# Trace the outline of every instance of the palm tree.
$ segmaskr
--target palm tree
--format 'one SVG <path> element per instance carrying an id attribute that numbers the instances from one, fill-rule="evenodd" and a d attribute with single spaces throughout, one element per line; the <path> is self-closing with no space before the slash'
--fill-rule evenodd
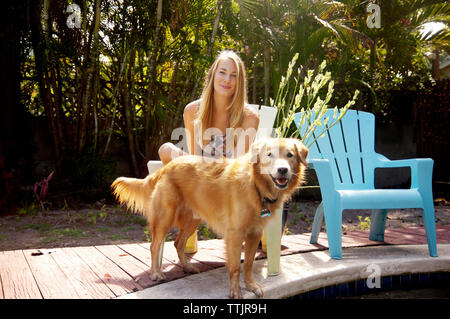
<path id="1" fill-rule="evenodd" d="M 343 1 L 309 0 L 266 0 L 262 1 L 246 0 L 235 1 L 239 5 L 238 20 L 238 33 L 243 42 L 250 47 L 253 55 L 253 65 L 263 64 L 264 72 L 264 103 L 268 102 L 270 87 L 276 92 L 282 75 L 285 71 L 294 54 L 299 52 L 298 63 L 306 68 L 313 68 L 319 65 L 328 53 L 328 46 L 337 43 L 346 47 L 356 48 L 362 38 L 366 42 L 370 40 L 365 34 L 353 28 L 351 16 L 349 14 L 352 8 Z"/>

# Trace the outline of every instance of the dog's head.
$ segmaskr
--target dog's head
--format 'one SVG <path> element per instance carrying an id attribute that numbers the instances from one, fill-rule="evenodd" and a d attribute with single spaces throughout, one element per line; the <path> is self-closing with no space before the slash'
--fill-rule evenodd
<path id="1" fill-rule="evenodd" d="M 306 161 L 308 150 L 298 139 L 278 138 L 267 138 L 259 140 L 252 144 L 251 153 L 251 161 L 258 172 L 264 179 L 272 181 L 275 187 L 281 190 L 289 187 L 287 186 L 297 186 L 301 179 L 304 170 L 308 165 Z"/>

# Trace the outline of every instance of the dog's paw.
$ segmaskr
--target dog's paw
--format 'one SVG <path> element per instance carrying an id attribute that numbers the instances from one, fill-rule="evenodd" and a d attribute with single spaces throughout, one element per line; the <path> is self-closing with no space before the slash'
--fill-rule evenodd
<path id="1" fill-rule="evenodd" d="M 192 274 L 200 273 L 200 270 L 195 266 L 191 264 L 187 264 L 183 266 L 184 271 L 187 273 L 194 273 Z"/>
<path id="2" fill-rule="evenodd" d="M 240 289 L 232 289 L 234 288 L 230 289 L 229 296 L 230 299 L 242 299 L 243 297 L 242 293 Z"/>
<path id="3" fill-rule="evenodd" d="M 150 275 L 150 279 L 153 281 L 158 281 L 165 280 L 166 278 L 166 276 L 161 272 L 152 272 Z"/>
<path id="4" fill-rule="evenodd" d="M 261 285 L 256 282 L 252 282 L 250 283 L 246 283 L 246 289 L 249 291 L 253 292 L 258 298 L 262 298 L 264 295 L 264 293 Z"/>

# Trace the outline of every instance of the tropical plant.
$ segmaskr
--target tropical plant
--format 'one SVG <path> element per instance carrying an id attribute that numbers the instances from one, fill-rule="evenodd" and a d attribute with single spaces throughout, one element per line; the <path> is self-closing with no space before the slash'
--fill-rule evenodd
<path id="1" fill-rule="evenodd" d="M 276 135 L 282 137 L 299 137 L 299 128 L 295 129 L 292 128 L 292 123 L 296 112 L 302 112 L 303 114 L 299 127 L 308 122 L 308 126 L 301 138 L 304 144 L 309 147 L 329 129 L 338 123 L 344 115 L 347 110 L 356 103 L 359 91 L 355 91 L 352 99 L 345 104 L 339 111 L 337 106 L 334 107 L 334 114 L 333 118 L 325 118 L 322 125 L 322 120 L 330 105 L 329 106 L 334 90 L 334 82 L 329 71 L 325 71 L 326 65 L 325 60 L 320 64 L 319 68 L 315 71 L 311 69 L 306 71 L 306 76 L 301 82 L 302 67 L 297 67 L 297 74 L 294 74 L 294 70 L 299 54 L 295 54 L 289 65 L 285 76 L 283 76 L 275 100 L 271 100 L 271 104 L 278 108 L 276 127 Z M 316 132 L 317 127 L 321 127 L 321 130 Z M 294 75 L 293 80 L 290 78 Z"/>
<path id="2" fill-rule="evenodd" d="M 35 196 L 35 198 L 39 201 L 41 208 L 42 212 L 44 212 L 45 211 L 44 202 L 47 196 L 49 185 L 49 183 L 52 178 L 54 174 L 53 170 L 48 176 L 48 177 L 44 178 L 40 181 L 35 183 L 33 188 L 33 192 Z"/>
<path id="3" fill-rule="evenodd" d="M 344 106 L 355 99 L 353 92 L 359 90 L 358 106 L 370 111 L 382 110 L 384 114 L 397 106 L 389 104 L 389 93 L 395 89 L 413 89 L 431 79 L 429 52 L 439 52 L 445 56 L 450 51 L 450 3 L 440 0 L 230 0 L 187 0 L 181 1 L 147 0 L 115 0 L 71 1 L 36 0 L 11 2 L 5 22 L 12 31 L 6 39 L 3 61 L 10 61 L 3 80 L 5 117 L 3 126 L 7 136 L 14 136 L 14 141 L 2 140 L 6 147 L 0 153 L 0 165 L 7 173 L 1 182 L 9 199 L 10 190 L 19 188 L 18 176 L 30 176 L 28 183 L 33 183 L 36 178 L 32 175 L 32 148 L 28 146 L 32 125 L 24 125 L 25 118 L 43 125 L 54 161 L 55 179 L 73 177 L 76 159 L 91 158 L 93 163 L 106 163 L 107 158 L 117 162 L 117 156 L 128 161 L 130 174 L 144 175 L 147 160 L 157 158 L 157 149 L 164 142 L 169 140 L 173 129 L 182 125 L 183 106 L 198 97 L 204 75 L 218 51 L 227 48 L 238 51 L 246 64 L 249 78 L 249 99 L 252 103 L 271 104 L 269 97 L 273 97 L 272 103 L 279 108 L 278 125 L 281 134 L 292 135 L 296 131 L 289 120 L 294 112 L 315 109 L 320 115 L 325 107 Z M 367 23 L 367 3 L 377 3 L 381 9 L 381 28 L 368 28 Z M 80 25 L 69 25 L 67 7 L 79 4 Z M 430 22 L 439 23 L 443 27 L 435 32 L 428 32 L 423 28 Z M 303 67 L 292 65 L 289 77 L 284 74 L 290 65 L 293 52 L 298 52 L 296 64 Z M 30 164 L 26 172 L 18 167 L 21 158 L 27 158 Z M 84 169 L 85 175 L 91 175 L 88 169 Z M 320 123 L 311 118 L 312 123 Z"/>

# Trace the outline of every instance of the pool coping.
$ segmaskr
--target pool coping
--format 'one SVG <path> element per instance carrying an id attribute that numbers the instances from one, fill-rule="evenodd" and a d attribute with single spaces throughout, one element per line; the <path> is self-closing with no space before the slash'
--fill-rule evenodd
<path id="1" fill-rule="evenodd" d="M 417 273 L 444 272 L 450 271 L 450 244 L 438 244 L 438 257 L 429 257 L 427 245 L 397 245 L 343 248 L 343 258 L 339 260 L 331 259 L 327 250 L 293 254 L 280 257 L 281 271 L 278 276 L 267 276 L 267 260 L 256 260 L 254 266 L 255 279 L 264 287 L 264 298 L 273 299 L 287 298 L 320 288 L 361 280 L 369 280 L 376 285 L 376 277 L 383 277 Z M 216 269 L 178 279 L 119 297 L 121 299 L 226 299 L 228 295 L 229 284 L 227 270 L 224 266 Z M 250 299 L 257 298 L 254 294 L 245 290 L 241 274 L 241 285 L 244 299 Z"/>

